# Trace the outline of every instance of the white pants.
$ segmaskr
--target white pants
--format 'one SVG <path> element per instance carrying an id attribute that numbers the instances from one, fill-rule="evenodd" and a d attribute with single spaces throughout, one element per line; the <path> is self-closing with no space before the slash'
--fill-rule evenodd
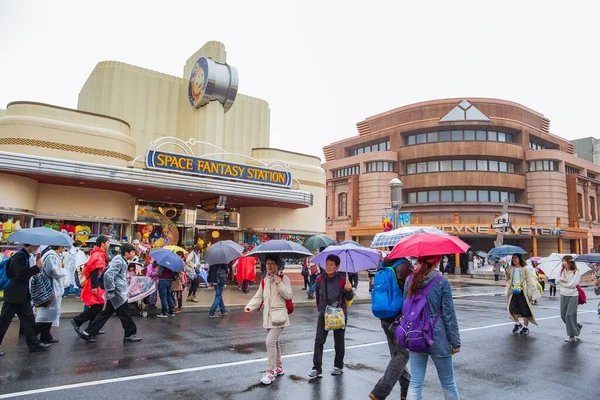
<path id="1" fill-rule="evenodd" d="M 268 357 L 267 371 L 273 371 L 277 368 L 282 367 L 281 353 L 281 349 L 279 341 L 279 337 L 282 332 L 284 328 L 274 328 L 268 329 L 268 332 L 266 340 L 266 345 Z"/>

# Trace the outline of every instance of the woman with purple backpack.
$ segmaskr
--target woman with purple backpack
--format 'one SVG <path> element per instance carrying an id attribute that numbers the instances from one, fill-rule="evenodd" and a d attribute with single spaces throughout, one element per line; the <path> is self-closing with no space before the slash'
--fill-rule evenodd
<path id="1" fill-rule="evenodd" d="M 428 361 L 430 356 L 435 366 L 442 387 L 445 400 L 456 400 L 460 398 L 454 376 L 452 356 L 460 351 L 461 343 L 459 329 L 453 301 L 450 282 L 437 269 L 441 259 L 440 255 L 431 256 L 419 257 L 415 272 L 407 279 L 404 290 L 405 304 L 403 315 L 407 313 L 407 299 L 419 294 L 425 294 L 430 318 L 433 328 L 433 341 L 422 352 L 410 351 L 410 365 L 411 379 L 408 392 L 408 398 L 418 400 L 422 399 L 422 390 Z"/>

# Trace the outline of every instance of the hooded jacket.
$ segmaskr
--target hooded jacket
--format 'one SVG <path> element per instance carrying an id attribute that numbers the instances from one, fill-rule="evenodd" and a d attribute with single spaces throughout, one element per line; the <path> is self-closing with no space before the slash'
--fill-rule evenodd
<path id="1" fill-rule="evenodd" d="M 104 251 L 98 247 L 94 247 L 90 254 L 89 259 L 84 268 L 84 275 L 87 280 L 81 294 L 81 299 L 88 307 L 91 306 L 105 303 L 104 296 L 103 298 L 104 292 L 98 285 L 97 281 L 99 276 L 105 268 L 106 263 L 105 259 L 106 255 Z M 97 293 L 93 295 L 92 290 L 93 288 L 97 289 Z"/>

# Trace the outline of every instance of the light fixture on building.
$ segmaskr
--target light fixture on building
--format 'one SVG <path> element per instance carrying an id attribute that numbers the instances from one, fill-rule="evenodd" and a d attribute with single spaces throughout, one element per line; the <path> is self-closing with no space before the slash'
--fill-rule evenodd
<path id="1" fill-rule="evenodd" d="M 389 185 L 390 189 L 390 205 L 393 211 L 394 219 L 392 223 L 395 229 L 398 228 L 398 214 L 403 204 L 402 199 L 402 195 L 403 185 L 399 178 L 395 178 L 390 181 Z"/>

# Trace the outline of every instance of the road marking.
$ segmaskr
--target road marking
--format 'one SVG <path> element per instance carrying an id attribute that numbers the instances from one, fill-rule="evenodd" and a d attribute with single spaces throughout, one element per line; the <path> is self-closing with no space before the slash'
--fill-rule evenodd
<path id="1" fill-rule="evenodd" d="M 173 370 L 114 378 L 64 385 L 50 387 L 10 393 L 0 395 L 0 399 L 5 399 L 59 391 L 107 384 L 146 379 L 208 370 L 232 367 L 264 362 L 268 361 L 267 357 L 247 360 L 239 361 Z M 461 329 L 461 333 L 515 324 L 513 321 L 506 323 L 495 324 L 478 327 Z M 378 341 L 380 342 L 366 343 L 346 347 L 346 349 L 353 349 L 377 346 L 387 344 L 387 341 Z M 312 355 L 314 351 L 308 351 L 281 356 L 286 359 Z M 560 318 L 560 316 L 538 318 L 537 321 Z M 589 313 L 595 313 L 597 310 L 585 310 L 578 312 L 578 314 Z M 324 353 L 334 352 L 335 348 L 325 349 Z"/>
<path id="2" fill-rule="evenodd" d="M 491 304 L 500 305 L 504 308 L 506 308 L 506 303 L 504 302 L 498 302 L 479 300 L 465 300 L 464 299 L 465 303 L 459 303 L 462 304 L 471 304 L 476 303 Z M 538 305 L 534 305 L 534 310 L 539 309 L 560 310 L 560 307 L 555 307 Z M 597 312 L 597 310 L 590 310 L 578 308 L 582 311 L 591 312 Z M 458 300 L 463 300 L 461 299 L 455 299 Z"/>
<path id="3" fill-rule="evenodd" d="M 483 293 L 476 293 L 470 294 L 460 295 L 453 294 L 453 298 L 456 299 L 466 298 L 471 297 L 479 297 L 492 296 L 505 295 L 506 291 L 501 291 L 503 292 Z"/>

